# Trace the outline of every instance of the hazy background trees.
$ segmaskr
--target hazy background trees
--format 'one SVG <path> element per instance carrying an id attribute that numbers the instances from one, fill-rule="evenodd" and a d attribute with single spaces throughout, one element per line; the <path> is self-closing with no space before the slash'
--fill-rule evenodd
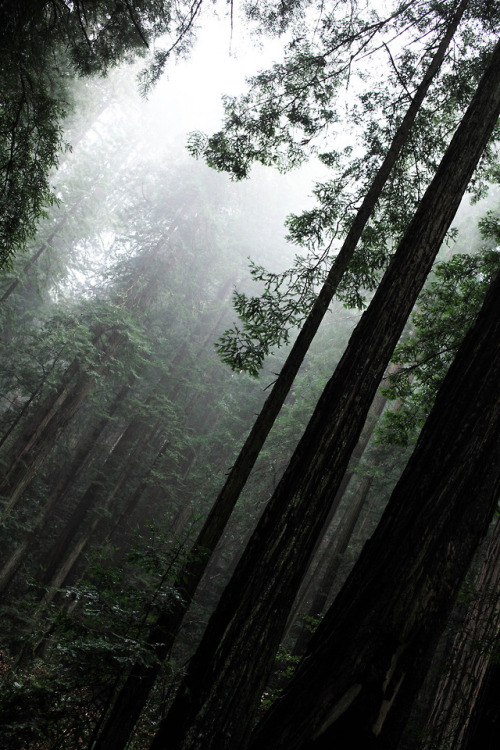
<path id="1" fill-rule="evenodd" d="M 200 41 L 191 65 L 165 66 L 171 56 L 183 58 L 194 39 L 201 5 L 102 3 L 7 3 L 2 3 L 4 107 L 2 111 L 2 276 L 0 280 L 0 438 L 2 663 L 0 712 L 4 747 L 148 747 L 209 618 L 286 467 L 364 307 L 369 303 L 486 65 L 499 22 L 491 5 L 454 3 L 400 5 L 384 12 L 360 4 L 348 18 L 340 6 L 318 11 L 314 4 L 247 5 L 245 23 L 272 38 L 270 52 L 250 53 L 237 34 L 245 22 L 236 15 L 219 29 L 209 15 L 202 16 Z M 458 236 L 449 235 L 374 403 L 332 506 L 311 549 L 308 571 L 283 602 L 284 634 L 258 715 L 277 697 L 377 523 L 432 406 L 436 392 L 498 269 L 497 150 L 490 144 L 470 187 L 481 203 L 461 208 Z M 311 306 L 443 34 L 457 9 L 465 13 L 453 42 L 359 244 L 353 260 L 252 471 L 219 542 L 204 545 L 199 534 Z M 427 732 L 455 733 L 453 715 L 443 729 L 432 717 L 466 681 L 471 665 L 486 690 L 494 647 L 473 663 L 467 641 L 459 638 L 452 670 L 426 684 L 414 716 L 429 716 Z M 489 609 L 496 538 L 476 563 L 479 599 L 453 617 L 471 631 Z M 229 70 L 224 126 L 213 137 L 191 134 L 189 150 L 241 179 L 257 160 L 250 180 L 237 183 L 187 155 L 185 130 L 220 128 L 216 107 L 207 106 L 207 91 L 224 91 L 221 65 Z M 255 76 L 240 99 L 242 68 L 220 48 L 231 48 L 259 68 L 286 44 L 284 61 Z M 120 738 L 109 719 L 118 706 L 130 719 Z M 136 678 L 152 677 L 139 702 Z M 479 640 L 496 641 L 494 606 L 491 627 Z M 306 162 L 311 164 L 284 176 L 277 173 Z M 135 713 L 124 699 L 129 684 Z M 116 67 L 138 55 L 147 59 Z"/>

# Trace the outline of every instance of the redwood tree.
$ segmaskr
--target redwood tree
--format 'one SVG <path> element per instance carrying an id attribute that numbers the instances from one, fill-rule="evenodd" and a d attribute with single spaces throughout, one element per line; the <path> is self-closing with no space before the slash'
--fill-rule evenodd
<path id="1" fill-rule="evenodd" d="M 194 553 L 187 562 L 180 577 L 182 597 L 176 596 L 151 630 L 149 641 L 153 645 L 159 661 L 163 660 L 171 648 L 185 613 L 207 566 L 209 558 L 221 537 L 242 490 L 253 468 L 266 439 L 270 432 L 317 331 L 324 317 L 386 183 L 408 138 L 418 112 L 431 84 L 438 72 L 469 1 L 461 0 L 458 5 L 419 85 L 385 156 L 363 201 L 323 286 L 267 399 L 240 451 L 194 545 Z M 152 687 L 158 667 L 137 665 L 120 693 L 96 747 L 123 748 Z"/>
<path id="2" fill-rule="evenodd" d="M 168 743 L 171 748 L 226 748 L 243 747 L 292 602 L 329 509 L 329 505 L 341 481 L 370 405 L 385 368 L 498 118 L 500 111 L 500 46 L 498 42 L 475 94 L 445 154 L 433 180 L 426 192 L 370 305 L 357 327 L 342 359 L 324 391 L 302 439 L 209 623 L 206 632 L 168 714 L 151 746 L 156 750 Z"/>
<path id="3" fill-rule="evenodd" d="M 377 530 L 364 548 L 355 567 L 320 626 L 283 699 L 274 706 L 256 730 L 251 746 L 254 750 L 333 747 L 396 748 L 415 695 L 425 675 L 440 634 L 445 625 L 473 555 L 493 516 L 500 487 L 500 394 L 497 387 L 500 374 L 500 273 L 492 284 L 480 314 L 465 339 L 445 379 L 410 460 L 391 497 Z"/>

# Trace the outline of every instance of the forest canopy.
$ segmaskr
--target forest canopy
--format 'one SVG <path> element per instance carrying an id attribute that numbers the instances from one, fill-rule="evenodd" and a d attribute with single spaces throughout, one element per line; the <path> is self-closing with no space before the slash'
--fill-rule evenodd
<path id="1" fill-rule="evenodd" d="M 253 47 L 251 76 L 222 100 L 222 121 L 212 134 L 176 130 L 190 104 L 206 107 L 203 88 L 225 74 L 214 65 L 221 43 L 212 5 L 167 0 L 0 3 L 0 146 L 2 177 L 0 252 L 0 743 L 5 749 L 171 750 L 304 750 L 359 747 L 386 750 L 471 750 L 498 744 L 499 536 L 497 516 L 500 481 L 500 206 L 498 149 L 500 102 L 500 4 L 487 0 L 423 0 L 391 3 L 251 0 L 218 9 L 233 65 L 244 33 Z"/>

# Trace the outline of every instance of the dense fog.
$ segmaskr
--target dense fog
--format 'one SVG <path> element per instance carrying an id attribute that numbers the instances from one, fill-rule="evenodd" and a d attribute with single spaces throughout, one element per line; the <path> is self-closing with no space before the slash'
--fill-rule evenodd
<path id="1" fill-rule="evenodd" d="M 2 5 L 0 148 L 2 175 L 0 257 L 0 745 L 11 749 L 264 750 L 274 748 L 376 747 L 389 750 L 493 748 L 499 721 L 489 691 L 497 684 L 499 535 L 495 525 L 499 470 L 498 325 L 500 222 L 498 148 L 500 81 L 497 10 L 486 3 L 319 3 L 216 5 L 156 3 L 58 2 L 20 8 L 10 1 Z"/>

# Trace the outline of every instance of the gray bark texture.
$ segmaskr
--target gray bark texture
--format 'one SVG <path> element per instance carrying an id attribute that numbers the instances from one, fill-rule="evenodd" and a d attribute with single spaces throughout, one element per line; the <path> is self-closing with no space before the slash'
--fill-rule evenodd
<path id="1" fill-rule="evenodd" d="M 444 382 L 412 456 L 391 497 L 377 530 L 364 548 L 357 564 L 313 637 L 308 650 L 281 701 L 272 708 L 256 730 L 251 748 L 257 750 L 342 748 L 358 747 L 396 749 L 414 698 L 421 683 L 475 551 L 494 515 L 500 484 L 500 273 L 490 290 L 478 319 L 466 338 Z"/>
<path id="2" fill-rule="evenodd" d="M 500 113 L 500 42 L 495 48 L 475 94 L 428 188 L 368 309 L 362 317 L 334 374 L 326 386 L 308 426 L 235 571 L 221 598 L 171 708 L 151 746 L 151 750 L 167 747 L 177 750 L 232 750 L 245 746 L 264 685 L 272 665 L 286 619 L 318 538 L 359 436 L 369 408 L 387 364 L 449 227 L 475 168 L 491 135 Z"/>
<path id="3" fill-rule="evenodd" d="M 238 456 L 194 544 L 194 551 L 179 577 L 184 583 L 179 587 L 181 596 L 173 598 L 170 609 L 160 615 L 150 634 L 149 642 L 155 645 L 155 654 L 160 662 L 169 653 L 184 616 L 207 567 L 211 553 L 215 550 L 238 499 L 278 415 L 309 348 L 352 258 L 358 243 L 410 132 L 421 105 L 433 80 L 438 73 L 451 41 L 466 9 L 469 0 L 461 0 L 397 131 L 389 149 L 359 209 L 344 243 L 267 399 L 240 451 Z M 153 685 L 159 668 L 135 665 L 123 688 L 94 750 L 123 750 Z"/>

